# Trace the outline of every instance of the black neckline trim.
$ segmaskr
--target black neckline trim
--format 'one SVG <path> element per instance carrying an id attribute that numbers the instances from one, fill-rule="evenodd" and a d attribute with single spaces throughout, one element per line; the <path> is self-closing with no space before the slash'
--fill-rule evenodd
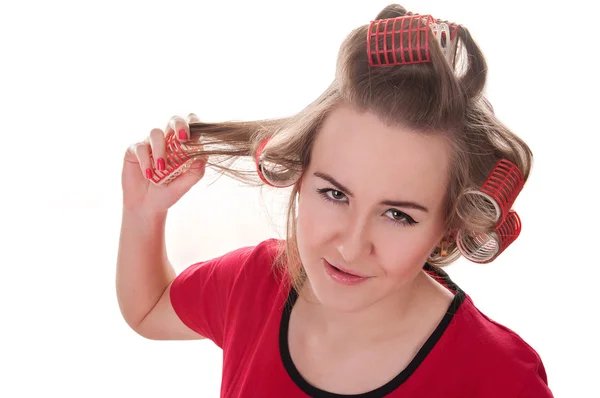
<path id="1" fill-rule="evenodd" d="M 328 392 L 315 387 L 308 383 L 302 376 L 297 369 L 291 358 L 288 341 L 289 322 L 292 309 L 298 297 L 297 292 L 292 286 L 284 307 L 280 325 L 279 340 L 280 355 L 285 369 L 296 385 L 304 392 L 314 398 L 374 398 L 383 397 L 395 390 L 410 377 L 431 351 L 449 325 L 465 298 L 465 294 L 450 278 L 446 272 L 439 268 L 426 263 L 423 269 L 440 283 L 453 292 L 455 295 L 445 315 L 434 331 L 405 369 L 385 385 L 365 393 L 348 395 Z"/>

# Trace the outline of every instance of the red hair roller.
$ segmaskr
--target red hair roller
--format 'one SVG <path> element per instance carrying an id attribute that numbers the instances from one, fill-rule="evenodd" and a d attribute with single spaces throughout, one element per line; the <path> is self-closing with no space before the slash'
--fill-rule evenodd
<path id="1" fill-rule="evenodd" d="M 507 215 L 503 222 L 498 225 L 491 233 L 465 234 L 459 231 L 457 235 L 456 241 L 458 249 L 464 257 L 473 262 L 483 264 L 489 263 L 499 256 L 507 247 L 515 241 L 520 234 L 522 225 L 518 214 L 514 211 L 510 211 Z"/>
<path id="2" fill-rule="evenodd" d="M 429 47 L 430 24 L 434 23 L 434 19 L 429 15 L 408 15 L 400 17 L 373 21 L 369 24 L 367 39 L 367 47 L 370 66 L 389 66 L 422 63 L 431 61 Z"/>
<path id="3" fill-rule="evenodd" d="M 452 62 L 454 46 L 460 25 L 439 20 L 434 20 L 432 16 L 409 13 L 401 17 L 371 21 L 368 29 L 367 40 L 367 49 L 370 66 L 389 66 L 413 64 L 431 62 L 429 41 L 430 30 L 436 39 L 446 59 Z"/>
<path id="4" fill-rule="evenodd" d="M 270 137 L 260 142 L 255 154 L 255 159 L 256 169 L 260 179 L 267 185 L 278 188 L 285 188 L 290 186 L 297 182 L 299 175 L 281 165 L 271 162 L 266 161 L 262 156 L 264 148 L 270 140 Z"/>
<path id="5" fill-rule="evenodd" d="M 174 133 L 170 133 L 166 138 L 165 163 L 165 170 L 162 171 L 155 168 L 152 169 L 152 176 L 149 180 L 156 185 L 167 185 L 177 177 L 187 171 L 195 160 L 190 155 L 195 151 L 182 143 L 175 137 Z M 152 164 L 155 164 L 154 159 L 151 157 Z"/>
<path id="6" fill-rule="evenodd" d="M 266 184 L 271 186 L 275 186 L 272 184 L 264 177 L 262 169 L 261 158 L 262 152 L 264 148 L 269 141 L 271 139 L 267 138 L 260 142 L 255 154 L 255 160 L 256 168 L 259 178 Z"/>
<path id="7" fill-rule="evenodd" d="M 481 193 L 491 198 L 498 215 L 498 224 L 502 223 L 508 214 L 517 197 L 523 188 L 524 184 L 524 178 L 519 168 L 511 162 L 505 159 L 500 159 L 480 189 Z"/>

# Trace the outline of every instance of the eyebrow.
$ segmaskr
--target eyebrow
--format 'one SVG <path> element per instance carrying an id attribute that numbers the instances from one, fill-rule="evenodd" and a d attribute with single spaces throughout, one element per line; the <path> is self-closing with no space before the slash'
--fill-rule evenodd
<path id="1" fill-rule="evenodd" d="M 419 210 L 427 213 L 429 210 L 424 206 L 415 202 L 409 201 L 382 200 L 380 204 L 398 207 L 407 208 Z M 316 172 L 313 174 L 317 177 L 327 181 L 333 185 L 338 189 L 346 194 L 351 197 L 355 196 L 350 190 L 343 185 L 337 181 L 331 176 L 325 173 L 320 172 Z"/>

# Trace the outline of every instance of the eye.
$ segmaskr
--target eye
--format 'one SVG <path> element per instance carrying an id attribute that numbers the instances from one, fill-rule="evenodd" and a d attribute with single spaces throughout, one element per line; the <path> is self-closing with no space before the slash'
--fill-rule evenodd
<path id="1" fill-rule="evenodd" d="M 336 189 L 330 188 L 323 188 L 321 189 L 317 189 L 317 193 L 326 201 L 333 204 L 338 204 L 347 203 L 347 197 L 345 193 Z M 396 209 L 390 209 L 383 213 L 392 215 L 386 218 L 394 224 L 404 226 L 410 226 L 418 224 L 418 222 L 414 221 L 409 215 Z"/>
<path id="2" fill-rule="evenodd" d="M 404 213 L 396 209 L 389 209 L 386 213 L 392 215 L 389 218 L 391 222 L 396 223 L 402 225 L 412 225 L 419 224 L 411 218 L 411 217 Z"/>
<path id="3" fill-rule="evenodd" d="M 331 202 L 345 202 L 346 196 L 343 192 L 335 189 L 329 188 L 325 188 L 323 189 L 318 189 L 317 191 L 323 198 L 324 199 Z"/>
<path id="4" fill-rule="evenodd" d="M 334 189 L 327 191 L 327 195 L 331 198 L 337 201 L 341 200 L 345 198 L 345 194 L 343 192 L 336 190 L 332 190 Z"/>

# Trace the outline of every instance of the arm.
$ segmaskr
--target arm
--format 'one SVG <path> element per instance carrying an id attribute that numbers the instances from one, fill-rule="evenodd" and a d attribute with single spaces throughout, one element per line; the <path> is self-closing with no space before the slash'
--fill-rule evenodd
<path id="1" fill-rule="evenodd" d="M 116 288 L 118 301 L 121 312 L 128 325 L 139 334 L 150 339 L 199 339 L 204 338 L 184 324 L 176 314 L 170 300 L 170 286 L 176 275 L 174 270 L 167 257 L 165 239 L 166 212 L 150 216 L 137 213 L 130 210 L 123 210 L 122 222 L 118 253 L 116 279 Z"/>

